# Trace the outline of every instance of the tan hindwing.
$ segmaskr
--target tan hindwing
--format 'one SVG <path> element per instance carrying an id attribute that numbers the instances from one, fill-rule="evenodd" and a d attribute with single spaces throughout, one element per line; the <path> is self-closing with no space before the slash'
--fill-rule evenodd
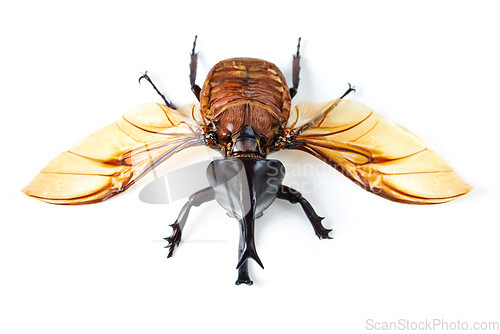
<path id="1" fill-rule="evenodd" d="M 198 145 L 204 145 L 203 137 L 198 126 L 187 122 L 187 118 L 183 117 L 182 112 L 189 116 L 190 111 L 195 111 L 195 105 L 185 107 L 179 112 L 157 103 L 150 103 L 132 109 L 123 115 L 118 121 L 105 127 L 84 139 L 76 143 L 67 151 L 62 153 L 53 159 L 32 181 L 23 191 L 28 195 L 49 203 L 60 204 L 84 204 L 102 201 L 125 190 L 145 174 L 180 150 Z"/>
<path id="2" fill-rule="evenodd" d="M 434 152 L 426 147 L 418 137 L 406 129 L 379 115 L 363 104 L 353 101 L 338 99 L 327 103 L 302 102 L 292 108 L 286 131 L 289 137 L 286 148 L 302 150 L 315 156 L 329 164 L 367 190 L 394 201 L 416 204 L 430 204 L 447 202 L 467 193 L 472 188 Z"/>

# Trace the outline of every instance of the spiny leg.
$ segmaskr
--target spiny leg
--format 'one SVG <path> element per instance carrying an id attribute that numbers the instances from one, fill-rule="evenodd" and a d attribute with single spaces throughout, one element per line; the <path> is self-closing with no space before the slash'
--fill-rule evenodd
<path id="1" fill-rule="evenodd" d="M 197 207 L 204 203 L 215 199 L 214 191 L 211 187 L 207 187 L 195 193 L 190 196 L 188 201 L 183 207 L 180 212 L 178 217 L 174 223 L 170 225 L 173 229 L 171 236 L 164 238 L 169 244 L 164 248 L 169 248 L 169 252 L 167 258 L 171 257 L 173 254 L 174 248 L 179 245 L 181 239 L 182 231 L 184 227 L 191 208 L 193 206 Z"/>
<path id="2" fill-rule="evenodd" d="M 147 74 L 147 70 L 139 79 L 139 83 L 141 83 L 141 80 L 144 79 L 148 81 L 152 86 L 156 92 L 160 95 L 164 102 L 166 106 L 170 108 L 175 109 L 175 108 L 172 103 L 165 98 L 165 97 L 159 90 L 155 85 Z"/>
<path id="3" fill-rule="evenodd" d="M 327 229 L 320 223 L 324 218 L 317 215 L 309 202 L 304 198 L 300 192 L 292 188 L 288 187 L 284 185 L 281 185 L 278 191 L 277 198 L 286 200 L 293 204 L 298 203 L 301 205 L 313 228 L 317 236 L 321 239 L 331 239 L 328 232 L 331 232 L 331 229 Z"/>
<path id="4" fill-rule="evenodd" d="M 200 100 L 200 96 L 201 88 L 195 83 L 196 79 L 197 71 L 197 63 L 198 53 L 195 52 L 197 38 L 197 34 L 194 41 L 192 50 L 190 55 L 191 59 L 190 64 L 190 75 L 189 75 L 192 93 L 193 92 L 195 95 L 199 102 Z"/>
<path id="5" fill-rule="evenodd" d="M 354 92 L 356 91 L 355 86 L 351 86 L 351 85 L 352 84 L 348 83 L 349 87 L 346 91 L 340 98 L 341 99 L 342 99 L 349 94 L 349 93 Z"/>
<path id="6" fill-rule="evenodd" d="M 296 54 L 293 57 L 292 79 L 292 82 L 293 86 L 289 89 L 291 98 L 292 98 L 296 95 L 299 84 L 300 79 L 299 75 L 300 71 L 300 45 L 301 39 L 299 36 Z"/>

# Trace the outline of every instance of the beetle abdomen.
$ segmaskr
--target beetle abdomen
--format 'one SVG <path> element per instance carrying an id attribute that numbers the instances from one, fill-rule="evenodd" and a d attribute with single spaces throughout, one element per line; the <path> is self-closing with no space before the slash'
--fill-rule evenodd
<path id="1" fill-rule="evenodd" d="M 272 123 L 285 124 L 289 115 L 291 100 L 288 87 L 281 71 L 273 64 L 264 60 L 245 58 L 235 58 L 222 61 L 215 65 L 208 74 L 200 95 L 200 109 L 203 116 L 210 121 L 217 123 L 222 114 L 229 108 L 235 106 L 248 105 L 253 109 L 264 109 L 275 122 Z"/>

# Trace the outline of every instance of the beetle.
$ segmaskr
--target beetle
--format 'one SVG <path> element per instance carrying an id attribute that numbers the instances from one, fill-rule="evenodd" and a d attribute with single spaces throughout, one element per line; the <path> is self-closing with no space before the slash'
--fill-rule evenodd
<path id="1" fill-rule="evenodd" d="M 344 98 L 355 89 L 349 84 L 348 90 L 338 98 L 325 103 L 303 102 L 292 105 L 292 98 L 296 95 L 300 79 L 300 37 L 292 64 L 292 87 L 288 87 L 284 76 L 277 66 L 267 61 L 249 58 L 234 58 L 221 61 L 211 69 L 202 87 L 196 84 L 197 65 L 196 36 L 192 49 L 189 75 L 191 88 L 199 103 L 177 108 L 160 92 L 145 72 L 138 81 L 147 80 L 161 97 L 164 103 L 150 103 L 135 108 L 124 114 L 122 118 L 75 144 L 50 162 L 23 191 L 28 195 L 52 204 L 85 204 L 103 201 L 126 190 L 143 176 L 178 152 L 196 146 L 204 145 L 221 152 L 222 159 L 213 160 L 206 169 L 209 186 L 191 195 L 172 226 L 172 234 L 167 238 L 170 258 L 179 243 L 190 209 L 215 199 L 240 225 L 236 284 L 252 284 L 248 270 L 248 260 L 252 259 L 264 268 L 255 248 L 254 235 L 255 220 L 277 199 L 300 204 L 319 239 L 330 238 L 328 229 L 322 225 L 322 219 L 300 192 L 283 184 L 285 169 L 280 161 L 267 158 L 270 153 L 280 150 L 300 150 L 313 155 L 339 171 L 364 189 L 393 201 L 414 204 L 433 204 L 447 202 L 465 194 L 472 189 L 435 153 L 426 147 L 420 139 L 409 131 L 377 114 L 362 104 Z"/>

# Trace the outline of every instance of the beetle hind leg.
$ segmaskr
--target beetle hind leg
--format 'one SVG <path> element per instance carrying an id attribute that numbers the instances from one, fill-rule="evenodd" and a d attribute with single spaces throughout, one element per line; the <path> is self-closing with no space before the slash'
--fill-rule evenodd
<path id="1" fill-rule="evenodd" d="M 173 228 L 172 234 L 168 237 L 164 238 L 168 243 L 168 245 L 164 248 L 169 248 L 169 252 L 168 253 L 167 258 L 170 258 L 173 254 L 173 252 L 176 246 L 178 246 L 181 240 L 182 233 L 182 229 L 180 224 L 177 219 L 176 223 L 169 225 Z"/>
<path id="2" fill-rule="evenodd" d="M 301 205 L 314 230 L 316 235 L 321 239 L 332 239 L 329 234 L 332 230 L 324 227 L 321 222 L 325 218 L 319 216 L 315 211 L 309 202 L 304 198 L 303 198 L 301 193 L 294 189 L 286 186 L 285 185 L 281 185 L 278 191 L 277 198 L 283 199 L 288 201 L 293 204 L 298 203 Z"/>
<path id="3" fill-rule="evenodd" d="M 170 225 L 173 229 L 172 234 L 168 237 L 164 238 L 169 244 L 164 248 L 169 248 L 169 252 L 167 258 L 171 257 L 176 246 L 178 246 L 181 240 L 182 232 L 187 220 L 191 207 L 193 206 L 197 207 L 204 203 L 215 199 L 215 195 L 213 190 L 210 186 L 195 193 L 190 196 L 188 201 L 183 207 L 180 212 L 178 217 L 174 223 L 175 224 Z"/>

